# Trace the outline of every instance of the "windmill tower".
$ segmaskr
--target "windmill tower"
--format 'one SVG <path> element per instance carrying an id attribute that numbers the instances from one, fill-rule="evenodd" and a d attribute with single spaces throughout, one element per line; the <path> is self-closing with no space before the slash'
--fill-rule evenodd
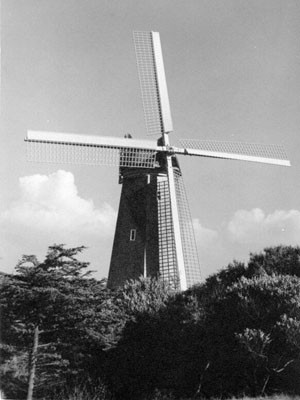
<path id="1" fill-rule="evenodd" d="M 29 160 L 35 161 L 77 163 L 100 165 L 119 165 L 119 181 L 122 185 L 119 209 L 111 259 L 108 282 L 109 287 L 114 288 L 119 286 L 129 279 L 135 279 L 142 275 L 159 277 L 177 289 L 183 290 L 200 281 L 201 277 L 191 218 L 177 155 L 206 157 L 248 161 L 285 166 L 290 165 L 281 146 L 243 143 L 193 140 L 182 140 L 179 147 L 171 147 L 169 136 L 173 129 L 159 33 L 155 32 L 134 32 L 134 41 L 146 124 L 147 134 L 158 137 L 158 141 L 138 140 L 127 137 L 121 138 L 47 132 L 28 131 L 26 139 Z"/>

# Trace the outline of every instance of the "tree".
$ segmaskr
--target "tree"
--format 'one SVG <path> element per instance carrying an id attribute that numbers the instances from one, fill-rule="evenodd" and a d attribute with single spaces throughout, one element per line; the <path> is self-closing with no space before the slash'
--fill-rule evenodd
<path id="1" fill-rule="evenodd" d="M 154 279 L 142 278 L 136 281 L 130 281 L 119 291 L 118 296 L 126 312 L 127 318 L 117 343 L 108 351 L 106 369 L 108 382 L 117 399 L 140 399 L 146 395 L 152 396 L 156 389 L 164 391 L 172 390 L 178 394 L 195 393 L 199 383 L 199 373 L 195 382 L 190 381 L 191 369 L 195 367 L 195 348 L 191 348 L 191 343 L 195 343 L 198 330 L 197 323 L 200 317 L 199 305 L 195 303 L 195 299 L 186 298 L 185 294 L 177 293 L 171 290 L 161 281 Z"/>
<path id="2" fill-rule="evenodd" d="M 145 395 L 151 396 L 156 389 L 166 393 L 172 392 L 175 397 L 225 397 L 267 394 L 280 391 L 300 394 L 300 384 L 296 386 L 300 370 L 300 297 L 299 248 L 283 247 L 268 248 L 258 254 L 251 254 L 248 264 L 234 262 L 205 282 L 182 293 L 175 293 L 159 280 L 144 278 L 126 283 L 125 287 L 112 291 L 106 289 L 104 280 L 99 282 L 91 278 L 87 270 L 88 264 L 80 262 L 76 257 L 84 248 L 65 249 L 61 244 L 50 247 L 45 261 L 41 263 L 33 256 L 23 257 L 17 267 L 16 275 L 2 277 L 2 290 L 0 294 L 0 302 L 2 317 L 2 381 L 13 397 L 31 382 L 34 394 L 45 397 L 55 389 L 70 386 L 82 379 L 94 386 L 101 377 L 118 399 L 138 399 Z"/>
<path id="3" fill-rule="evenodd" d="M 204 284 L 196 286 L 189 290 L 190 293 L 195 293 L 201 303 L 205 304 L 206 300 L 211 301 L 212 297 L 217 298 L 221 297 L 229 286 L 241 279 L 242 277 L 251 278 L 255 276 L 280 274 L 283 275 L 294 275 L 300 277 L 300 247 L 284 246 L 266 247 L 261 253 L 251 253 L 250 258 L 247 264 L 238 261 L 234 261 L 225 268 L 207 278 Z"/>
<path id="4" fill-rule="evenodd" d="M 108 353 L 108 364 L 109 382 L 119 399 L 140 399 L 143 392 L 149 395 L 156 389 L 172 392 L 176 396 L 229 397 L 243 395 L 253 396 L 281 391 L 295 394 L 300 392 L 300 387 L 295 384 L 300 368 L 300 279 L 295 272 L 299 261 L 297 248 L 279 246 L 275 248 L 268 248 L 258 255 L 252 254 L 248 264 L 234 262 L 225 269 L 214 275 L 205 282 L 190 289 L 183 293 L 167 297 L 162 306 L 153 306 L 149 297 L 145 294 L 143 285 L 134 283 L 125 290 L 123 294 L 131 314 L 124 326 L 115 345 Z M 160 301 L 153 303 L 159 305 Z"/>
<path id="5" fill-rule="evenodd" d="M 96 281 L 90 277 L 90 272 L 86 271 L 88 264 L 77 259 L 78 254 L 84 250 L 84 246 L 67 249 L 62 245 L 50 246 L 44 262 L 39 262 L 35 256 L 23 256 L 16 268 L 16 275 L 5 276 L 0 297 L 1 312 L 3 324 L 6 328 L 2 333 L 3 350 L 5 354 L 2 370 L 4 381 L 8 381 L 7 377 L 13 377 L 18 383 L 5 389 L 11 391 L 11 396 L 15 396 L 26 389 L 28 400 L 32 398 L 33 389 L 38 393 L 59 388 L 86 371 L 87 366 L 101 351 L 101 333 L 97 328 L 96 304 L 100 303 L 104 295 L 105 283 Z M 18 378 L 16 370 L 12 361 L 14 354 L 19 354 L 26 372 Z"/>
<path id="6" fill-rule="evenodd" d="M 289 339 L 287 326 L 283 327 L 282 319 L 294 317 L 300 320 L 300 281 L 299 277 L 276 275 L 263 275 L 249 279 L 244 278 L 230 287 L 222 300 L 222 304 L 216 305 L 216 312 L 222 319 L 223 330 L 226 331 L 224 339 L 232 345 L 232 351 L 235 350 L 236 355 L 234 359 L 244 366 L 239 372 L 239 381 L 243 381 L 249 394 L 256 396 L 262 394 L 266 391 L 270 393 L 277 387 L 284 385 L 280 376 L 288 366 L 291 373 L 292 364 L 300 355 Z M 285 389 L 291 391 L 292 387 L 285 387 Z M 232 371 L 233 376 L 237 374 Z"/>
<path id="7" fill-rule="evenodd" d="M 287 275 L 294 275 L 300 277 L 300 246 L 281 246 L 269 247 L 264 249 L 261 253 L 255 254 L 250 254 L 250 259 L 248 263 L 248 273 L 247 278 L 255 275 L 264 273 L 270 275 L 276 274 Z"/>
<path id="8" fill-rule="evenodd" d="M 202 385 L 205 392 L 215 396 L 247 394 L 254 395 L 265 393 L 271 393 L 277 389 L 290 392 L 299 392 L 300 387 L 296 386 L 289 377 L 299 375 L 299 333 L 297 329 L 300 319 L 300 309 L 299 248 L 279 246 L 272 248 L 268 248 L 258 254 L 251 254 L 248 265 L 235 262 L 226 269 L 211 277 L 203 284 L 189 291 L 195 295 L 204 308 L 205 316 L 205 323 L 203 328 L 205 332 L 204 352 L 203 357 L 209 362 L 210 366 Z"/>

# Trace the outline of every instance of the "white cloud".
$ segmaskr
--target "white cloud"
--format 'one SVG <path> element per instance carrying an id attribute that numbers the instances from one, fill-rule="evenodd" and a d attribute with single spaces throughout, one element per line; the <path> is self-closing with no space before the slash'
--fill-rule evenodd
<path id="1" fill-rule="evenodd" d="M 116 212 L 108 203 L 104 203 L 100 208 L 96 208 L 92 200 L 82 198 L 78 193 L 73 174 L 65 171 L 61 170 L 49 175 L 38 175 L 26 176 L 19 179 L 19 185 L 20 193 L 19 198 L 0 214 L 0 235 L 2 239 L 2 246 L 0 250 L 0 269 L 11 273 L 22 254 L 36 254 L 39 260 L 43 260 L 46 254 L 48 246 L 58 243 L 64 243 L 68 247 L 84 245 L 88 247 L 80 257 L 86 261 L 91 262 L 91 269 L 97 270 L 98 279 L 107 275 L 114 229 L 116 220 Z"/>
<path id="2" fill-rule="evenodd" d="M 79 196 L 74 180 L 74 174 L 61 170 L 49 175 L 35 175 L 23 177 L 19 179 L 20 191 L 20 197 L 8 209 L 1 213 L 0 217 L 1 225 L 9 230 L 16 229 L 24 229 L 28 232 L 32 232 L 46 234 L 57 232 L 59 238 L 63 238 L 68 236 L 72 232 L 82 235 L 102 236 L 111 235 L 115 224 L 116 217 L 116 213 L 112 207 L 105 202 L 100 209 L 95 208 L 92 200 L 87 200 Z"/>
<path id="3" fill-rule="evenodd" d="M 101 207 L 96 207 L 92 200 L 81 197 L 78 192 L 72 173 L 61 170 L 49 175 L 34 175 L 20 178 L 19 183 L 20 192 L 19 198 L 0 214 L 0 233 L 3 237 L 0 262 L 1 267 L 11 272 L 21 254 L 36 254 L 41 261 L 46 253 L 47 247 L 55 243 L 64 243 L 68 246 L 86 245 L 90 248 L 83 253 L 84 261 L 91 261 L 91 268 L 98 270 L 99 278 L 107 275 L 108 270 L 117 213 L 109 204 L 103 203 Z M 300 245 L 300 210 L 280 210 L 267 214 L 262 210 L 257 208 L 250 210 L 238 210 L 227 224 L 219 226 L 217 231 L 203 226 L 198 219 L 194 219 L 193 223 L 202 272 L 204 277 L 225 266 L 234 259 L 242 260 L 247 259 L 250 251 L 259 251 L 268 246 L 279 244 Z"/>
<path id="4" fill-rule="evenodd" d="M 218 256 L 220 253 L 219 249 L 221 248 L 220 237 L 217 231 L 204 227 L 196 217 L 193 221 L 193 225 L 198 252 L 199 260 L 201 271 L 202 278 L 206 277 L 215 271 L 215 266 L 218 265 Z"/>
<path id="5" fill-rule="evenodd" d="M 266 215 L 263 210 L 257 208 L 249 211 L 247 210 L 240 210 L 236 212 L 231 220 L 228 224 L 228 230 L 230 239 L 234 242 L 242 244 L 248 243 L 261 244 L 261 247 L 268 245 L 284 244 L 295 245 L 300 244 L 300 211 L 296 210 L 277 210 L 274 212 Z"/>
<path id="6" fill-rule="evenodd" d="M 300 210 L 278 210 L 268 214 L 258 208 L 250 210 L 237 210 L 227 224 L 222 224 L 217 231 L 203 227 L 197 219 L 193 221 L 198 248 L 201 268 L 203 277 L 207 276 L 226 266 L 235 259 L 240 261 L 247 262 L 250 252 L 257 252 L 268 246 L 273 246 L 281 244 L 286 245 L 300 245 Z"/>
<path id="7" fill-rule="evenodd" d="M 198 246 L 202 248 L 208 246 L 212 244 L 216 241 L 218 237 L 218 233 L 214 230 L 208 228 L 202 227 L 204 226 L 200 223 L 199 219 L 193 219 L 193 225 L 195 236 Z"/>

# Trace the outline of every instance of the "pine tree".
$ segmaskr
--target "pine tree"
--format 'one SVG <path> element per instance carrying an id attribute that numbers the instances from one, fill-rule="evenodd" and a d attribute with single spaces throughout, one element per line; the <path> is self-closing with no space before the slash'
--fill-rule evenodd
<path id="1" fill-rule="evenodd" d="M 67 249 L 62 245 L 50 246 L 44 262 L 39 262 L 35 256 L 23 256 L 16 268 L 16 274 L 7 276 L 3 279 L 0 300 L 2 319 L 2 348 L 3 360 L 1 370 L 4 384 L 13 397 L 27 392 L 27 400 L 31 400 L 33 392 L 44 393 L 48 390 L 52 391 L 66 385 L 69 380 L 76 379 L 87 367 L 95 355 L 95 350 L 101 353 L 102 339 L 101 333 L 98 328 L 100 315 L 97 311 L 98 306 L 105 296 L 105 281 L 98 282 L 90 277 L 90 273 L 87 269 L 88 263 L 79 261 L 77 256 L 84 250 L 84 246 Z"/>

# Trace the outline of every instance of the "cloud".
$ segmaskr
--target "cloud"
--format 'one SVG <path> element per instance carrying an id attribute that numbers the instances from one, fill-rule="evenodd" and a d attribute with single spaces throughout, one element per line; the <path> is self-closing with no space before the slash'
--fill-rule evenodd
<path id="1" fill-rule="evenodd" d="M 300 244 L 300 211 L 296 210 L 277 210 L 274 212 L 266 215 L 263 210 L 256 208 L 249 211 L 247 210 L 238 210 L 234 215 L 227 227 L 230 240 L 237 243 L 244 244 L 246 243 L 261 244 L 261 246 L 281 244 L 298 245 Z"/>
<path id="2" fill-rule="evenodd" d="M 300 210 L 277 210 L 271 213 L 265 213 L 261 208 L 256 208 L 251 210 L 240 210 L 236 211 L 228 222 L 220 226 L 217 231 L 202 226 L 199 220 L 195 219 L 193 222 L 199 253 L 200 264 L 203 277 L 207 276 L 226 266 L 235 259 L 243 262 L 247 262 L 250 252 L 257 252 L 268 246 L 283 245 L 300 245 Z"/>
<path id="3" fill-rule="evenodd" d="M 200 223 L 199 219 L 193 219 L 193 225 L 195 236 L 197 243 L 200 248 L 206 247 L 212 244 L 216 241 L 218 237 L 218 233 L 214 230 L 208 228 L 202 227 L 204 226 Z"/>
<path id="4" fill-rule="evenodd" d="M 0 261 L 1 270 L 12 273 L 17 262 L 23 254 L 35 254 L 39 260 L 43 260 L 47 252 L 47 248 L 55 243 L 64 243 L 68 247 L 79 246 L 83 245 L 88 247 L 80 257 L 91 264 L 91 269 L 96 270 L 98 279 L 106 276 L 109 264 L 112 242 L 116 219 L 116 211 L 107 203 L 103 203 L 100 208 L 95 206 L 92 200 L 81 197 L 78 193 L 73 174 L 62 169 L 49 175 L 38 175 L 26 176 L 19 179 L 19 198 L 5 210 L 0 213 L 0 233 L 1 239 L 0 254 L 3 258 Z"/>
<path id="5" fill-rule="evenodd" d="M 116 219 L 116 212 L 109 204 L 104 203 L 100 209 L 95 207 L 92 200 L 83 198 L 79 196 L 74 180 L 73 174 L 64 170 L 60 170 L 49 175 L 38 175 L 26 176 L 19 179 L 20 195 L 19 199 L 13 203 L 10 207 L 1 213 L 0 218 L 1 225 L 8 230 L 22 230 L 28 233 L 32 233 L 46 235 L 50 233 L 57 233 L 60 240 L 69 237 L 70 233 L 74 234 L 103 237 L 103 236 L 112 235 Z"/>
<path id="6" fill-rule="evenodd" d="M 218 232 L 212 229 L 204 227 L 196 217 L 193 221 L 193 225 L 198 252 L 200 266 L 202 278 L 206 277 L 215 271 L 215 266 L 218 265 L 218 255 L 220 255 L 221 251 L 219 251 L 221 247 L 220 238 Z"/>
<path id="7" fill-rule="evenodd" d="M 47 175 L 38 175 L 26 176 L 19 179 L 19 198 L 5 210 L 0 213 L 0 232 L 2 240 L 0 251 L 2 268 L 11 271 L 22 254 L 36 254 L 39 259 L 43 259 L 49 246 L 55 243 L 64 243 L 68 246 L 84 245 L 88 247 L 83 256 L 86 261 L 91 261 L 91 268 L 98 270 L 98 278 L 107 275 L 117 214 L 115 210 L 107 203 L 103 203 L 100 207 L 96 207 L 92 200 L 83 198 L 79 195 L 73 174 L 63 170 Z M 279 244 L 300 245 L 300 210 L 278 210 L 268 214 L 258 208 L 250 210 L 237 210 L 227 224 L 220 225 L 217 230 L 202 226 L 200 219 L 193 219 L 193 224 L 199 255 L 202 273 L 204 277 L 225 266 L 234 259 L 247 260 L 250 252 L 260 251 L 265 247 Z"/>

